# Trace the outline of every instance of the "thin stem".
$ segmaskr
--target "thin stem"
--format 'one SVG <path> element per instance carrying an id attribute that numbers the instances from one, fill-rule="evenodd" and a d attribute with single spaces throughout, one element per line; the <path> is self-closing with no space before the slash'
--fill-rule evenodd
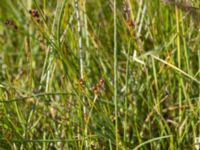
<path id="1" fill-rule="evenodd" d="M 174 70 L 178 73 L 185 76 L 186 77 L 190 79 L 194 82 L 198 84 L 200 84 L 200 81 L 195 78 L 196 77 L 191 76 L 187 73 L 183 71 L 179 68 L 169 63 L 164 60 L 163 60 L 158 57 L 154 55 L 150 54 L 150 56 L 159 61 L 166 65 Z"/>
<path id="2" fill-rule="evenodd" d="M 77 21 L 78 31 L 79 37 L 78 35 L 79 41 L 78 39 L 79 43 L 78 41 L 79 49 L 80 63 L 80 76 L 82 80 L 83 78 L 83 56 L 82 41 L 82 33 L 81 22 L 79 8 L 78 0 L 75 0 L 75 5 L 76 9 Z"/>
<path id="3" fill-rule="evenodd" d="M 81 18 L 79 9 L 79 5 L 78 0 L 75 0 L 75 4 L 77 19 L 78 33 L 79 37 L 78 35 L 79 40 L 78 45 L 79 45 L 79 49 L 80 65 L 80 79 L 83 79 L 84 78 L 83 63 L 83 55 L 82 40 L 82 33 Z M 87 126 L 86 125 L 84 132 L 86 133 L 84 133 L 86 137 L 85 140 L 86 138 L 85 143 L 86 149 L 88 149 L 88 142 L 87 138 L 88 134 Z M 86 106 L 83 106 L 83 108 L 84 122 L 86 123 L 87 118 L 86 114 L 87 110 L 86 111 Z M 85 99 L 83 96 L 83 101 L 85 104 Z"/>
<path id="4" fill-rule="evenodd" d="M 181 68 L 181 54 L 180 39 L 180 26 L 179 24 L 180 20 L 180 16 L 179 11 L 177 6 L 175 7 L 176 15 L 176 25 L 177 37 L 176 41 L 177 51 L 178 67 L 180 70 Z M 181 123 L 181 122 L 182 116 L 181 118 L 182 112 L 182 108 L 181 110 L 182 104 L 182 97 L 181 82 L 181 78 L 178 78 L 178 92 L 179 108 L 180 108 L 179 111 L 179 123 Z M 180 129 L 179 131 L 179 136 L 180 138 L 182 133 Z M 180 77 L 180 74 L 179 75 Z"/>
<path id="5" fill-rule="evenodd" d="M 91 106 L 91 109 L 90 109 L 88 117 L 86 121 L 86 126 L 87 128 L 92 114 L 92 112 L 93 110 L 98 97 L 99 96 L 95 95 L 93 102 Z"/>
<path id="6" fill-rule="evenodd" d="M 116 18 L 117 20 L 116 15 L 116 0 L 114 0 L 114 96 L 115 112 L 115 134 L 116 146 L 116 150 L 118 150 L 118 117 L 117 113 L 118 115 L 118 111 L 117 104 L 118 104 L 117 97 L 117 29 Z"/>
<path id="7" fill-rule="evenodd" d="M 128 104 L 128 100 L 127 96 L 128 92 L 128 84 L 129 70 L 129 62 L 130 48 L 130 44 L 129 44 L 127 57 L 126 66 L 126 75 L 125 88 L 126 86 L 125 91 L 125 114 L 124 129 L 124 142 L 126 142 L 126 137 L 127 131 L 126 133 L 127 129 L 127 118 L 128 114 L 127 116 Z"/>

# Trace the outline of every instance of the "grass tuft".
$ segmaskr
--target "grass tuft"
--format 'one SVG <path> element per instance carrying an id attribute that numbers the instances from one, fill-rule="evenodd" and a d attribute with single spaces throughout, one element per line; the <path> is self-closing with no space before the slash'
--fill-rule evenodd
<path id="1" fill-rule="evenodd" d="M 102 0 L 76 0 L 72 1 L 64 0 L 57 1 L 37 0 L 20 0 L 16 1 L 6 0 L 1 0 L 0 11 L 0 149 L 107 149 L 111 150 L 148 149 L 199 149 L 200 127 L 199 123 L 200 103 L 200 31 L 200 2 L 196 0 L 191 1 L 183 0 L 155 0 L 151 1 L 143 0 L 112 0 L 108 1 Z"/>

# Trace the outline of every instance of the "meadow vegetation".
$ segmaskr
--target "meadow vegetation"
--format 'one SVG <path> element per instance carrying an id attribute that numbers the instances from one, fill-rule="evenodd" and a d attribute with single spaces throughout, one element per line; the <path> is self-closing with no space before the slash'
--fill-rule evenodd
<path id="1" fill-rule="evenodd" d="M 61 149 L 65 150 L 72 149 L 120 150 L 139 149 L 145 150 L 184 149 L 197 149 L 200 135 L 200 122 L 199 118 L 200 108 L 200 6 L 200 0 L 92 0 L 0 0 L 0 150 L 19 149 Z"/>

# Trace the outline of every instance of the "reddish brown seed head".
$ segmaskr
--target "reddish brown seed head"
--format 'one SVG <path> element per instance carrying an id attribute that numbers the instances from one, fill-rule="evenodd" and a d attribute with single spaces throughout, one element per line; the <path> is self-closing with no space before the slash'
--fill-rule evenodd
<path id="1" fill-rule="evenodd" d="M 84 79 L 79 79 L 77 83 L 77 85 L 79 88 L 83 88 L 85 86 L 85 82 Z"/>
<path id="2" fill-rule="evenodd" d="M 83 85 L 84 84 L 84 80 L 82 79 L 79 80 L 80 85 Z"/>
<path id="3" fill-rule="evenodd" d="M 104 79 L 100 79 L 99 82 L 99 84 L 102 88 L 104 85 Z"/>
<path id="4" fill-rule="evenodd" d="M 30 13 L 32 17 L 39 18 L 39 14 L 37 10 L 35 9 L 31 9 L 33 10 L 29 10 L 29 14 Z"/>
<path id="5" fill-rule="evenodd" d="M 94 94 L 98 94 L 99 92 L 99 90 L 97 86 L 96 85 L 92 87 L 92 90 Z"/>

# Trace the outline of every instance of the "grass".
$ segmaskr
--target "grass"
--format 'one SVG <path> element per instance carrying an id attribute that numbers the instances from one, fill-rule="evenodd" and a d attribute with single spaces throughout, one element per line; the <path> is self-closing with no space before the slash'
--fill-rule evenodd
<path id="1" fill-rule="evenodd" d="M 196 0 L 192 2 L 173 0 L 156 0 L 152 1 L 138 0 L 101 0 L 97 1 L 91 0 L 76 0 L 72 1 L 64 0 L 57 1 L 21 0 L 17 1 L 3 0 L 0 6 L 0 149 L 107 149 L 111 150 L 118 149 L 197 149 L 199 136 L 200 88 L 200 33 L 200 2 Z"/>

